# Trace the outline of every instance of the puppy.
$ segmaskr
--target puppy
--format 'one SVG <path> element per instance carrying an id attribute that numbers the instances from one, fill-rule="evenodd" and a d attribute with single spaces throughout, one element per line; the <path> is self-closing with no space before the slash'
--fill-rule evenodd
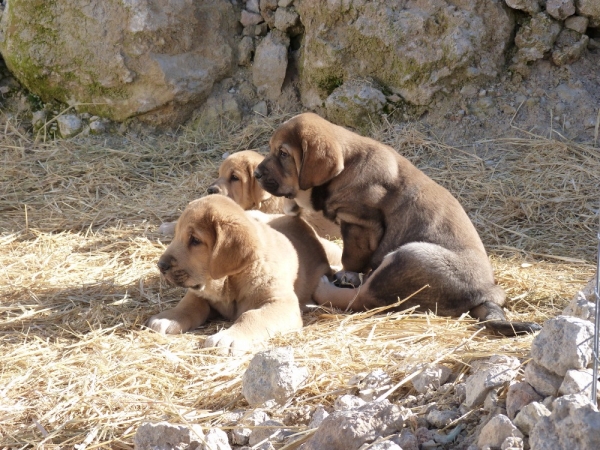
<path id="1" fill-rule="evenodd" d="M 321 213 L 301 210 L 295 201 L 273 196 L 262 188 L 253 176 L 253 172 L 265 157 L 253 150 L 245 150 L 229 155 L 221 164 L 219 168 L 219 176 L 207 189 L 208 194 L 220 194 L 230 197 L 245 210 L 258 210 L 265 213 L 276 214 L 284 213 L 289 215 L 300 216 L 310 224 L 320 236 L 327 238 L 334 239 L 341 237 L 339 226 L 323 217 Z M 172 236 L 177 222 L 166 222 L 160 226 L 159 231 L 163 234 Z"/>
<path id="2" fill-rule="evenodd" d="M 317 302 L 356 311 L 389 305 L 412 296 L 402 304 L 403 308 L 416 307 L 420 310 L 430 310 L 441 315 L 456 316 L 468 312 L 491 329 L 505 335 L 512 335 L 536 331 L 541 328 L 535 323 L 507 321 L 501 306 L 505 303 L 505 292 L 495 284 L 492 268 L 479 235 L 458 201 L 444 188 L 436 183 L 390 147 L 335 125 L 313 113 L 304 113 L 294 117 L 280 126 L 270 139 L 270 154 L 259 164 L 254 174 L 264 189 L 274 195 L 294 199 L 301 208 L 321 211 L 327 218 L 340 224 L 343 242 L 342 264 L 346 272 L 336 274 L 338 283 L 359 284 L 357 273 L 366 274 L 364 284 L 354 289 L 339 288 L 324 279 L 315 293 Z"/>
<path id="3" fill-rule="evenodd" d="M 188 289 L 182 300 L 173 308 L 151 317 L 145 325 L 152 329 L 165 334 L 182 333 L 200 326 L 216 314 L 235 322 L 232 326 L 208 338 L 204 347 L 222 347 L 231 351 L 244 351 L 276 334 L 302 328 L 301 305 L 312 303 L 312 295 L 322 276 L 330 275 L 331 271 L 326 254 L 316 233 L 300 218 L 283 216 L 271 218 L 268 224 L 250 217 L 232 200 L 220 194 L 192 201 L 186 208 L 177 222 L 175 237 L 158 262 L 158 268 L 165 279 L 171 283 Z"/>

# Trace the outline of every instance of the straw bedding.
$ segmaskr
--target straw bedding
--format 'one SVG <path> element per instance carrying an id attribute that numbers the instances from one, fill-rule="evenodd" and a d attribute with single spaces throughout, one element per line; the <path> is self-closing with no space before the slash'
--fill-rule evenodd
<path id="1" fill-rule="evenodd" d="M 32 135 L 16 116 L 0 116 L 0 327 L 0 448 L 24 448 L 41 444 L 44 448 L 132 448 L 135 431 L 142 421 L 165 421 L 227 427 L 226 411 L 248 407 L 240 394 L 241 378 L 251 356 L 221 357 L 199 346 L 205 336 L 228 324 L 218 322 L 181 336 L 162 336 L 143 329 L 142 324 L 151 315 L 176 303 L 184 292 L 161 284 L 155 264 L 168 242 L 156 232 L 162 221 L 174 219 L 190 199 L 203 195 L 224 153 L 264 146 L 274 128 L 287 117 L 283 114 L 238 128 L 224 125 L 220 133 L 208 136 L 198 130 L 184 129 L 172 134 L 130 134 L 51 141 Z M 372 136 L 393 146 L 457 196 L 475 223 L 489 251 L 499 282 L 509 294 L 508 314 L 511 319 L 542 321 L 559 313 L 577 289 L 592 277 L 600 167 L 599 148 L 520 133 L 518 138 L 486 140 L 461 147 L 449 147 L 426 137 L 416 126 L 385 125 L 372 129 Z M 399 386 L 388 395 L 392 401 L 408 394 L 411 383 L 403 383 L 419 363 L 439 360 L 462 374 L 473 359 L 502 352 L 526 359 L 532 337 L 503 339 L 482 331 L 467 316 L 457 320 L 422 314 L 348 314 L 322 310 L 307 315 L 303 331 L 271 339 L 269 346 L 293 346 L 296 359 L 309 368 L 310 380 L 286 406 L 272 412 L 300 431 L 306 428 L 305 414 L 318 404 L 329 406 L 339 394 L 353 391 L 348 381 L 356 374 L 384 369 Z"/>

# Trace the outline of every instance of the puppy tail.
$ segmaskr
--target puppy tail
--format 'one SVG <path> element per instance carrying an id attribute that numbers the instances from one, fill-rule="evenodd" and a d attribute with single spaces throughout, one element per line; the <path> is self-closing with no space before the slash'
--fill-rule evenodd
<path id="1" fill-rule="evenodd" d="M 486 301 L 469 311 L 470 315 L 475 318 L 484 323 L 485 327 L 504 336 L 511 337 L 526 334 L 531 334 L 541 330 L 541 326 L 533 322 L 514 322 L 508 321 L 501 307 L 492 301 Z"/>

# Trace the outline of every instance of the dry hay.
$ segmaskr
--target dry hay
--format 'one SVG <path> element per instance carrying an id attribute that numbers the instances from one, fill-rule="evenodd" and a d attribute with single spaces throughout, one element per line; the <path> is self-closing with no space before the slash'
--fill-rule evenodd
<path id="1" fill-rule="evenodd" d="M 141 328 L 146 318 L 180 300 L 183 290 L 162 286 L 154 264 L 166 245 L 156 230 L 162 221 L 175 218 L 189 200 L 204 194 L 223 153 L 264 146 L 283 115 L 253 122 L 245 128 L 225 127 L 213 137 L 194 130 L 182 129 L 177 134 L 116 136 L 58 141 L 36 141 L 13 116 L 2 115 L 0 184 L 0 361 L 0 447 L 23 448 L 40 445 L 46 448 L 131 448 L 133 436 L 141 421 L 165 421 L 226 426 L 224 412 L 248 406 L 240 395 L 241 377 L 250 357 L 221 357 L 199 346 L 205 336 L 228 324 L 218 322 L 181 336 L 161 336 Z M 392 145 L 459 197 L 485 240 L 500 283 L 508 293 L 510 319 L 542 321 L 559 313 L 576 290 L 592 276 L 595 245 L 595 215 L 600 172 L 598 148 L 527 135 L 522 138 L 488 140 L 456 149 L 426 138 L 417 128 L 387 125 L 373 130 L 373 136 Z M 407 380 L 419 364 L 439 360 L 463 375 L 471 360 L 502 352 L 526 359 L 532 338 L 503 339 L 480 330 L 470 318 L 450 319 L 424 314 L 342 314 L 320 310 L 305 317 L 306 326 L 302 331 L 272 339 L 270 346 L 293 346 L 296 358 L 310 369 L 310 379 L 289 404 L 275 412 L 301 432 L 306 426 L 302 419 L 317 404 L 328 406 L 342 393 L 352 392 L 351 377 L 380 368 L 389 373 L 398 387 L 388 397 L 394 401 L 411 391 Z"/>

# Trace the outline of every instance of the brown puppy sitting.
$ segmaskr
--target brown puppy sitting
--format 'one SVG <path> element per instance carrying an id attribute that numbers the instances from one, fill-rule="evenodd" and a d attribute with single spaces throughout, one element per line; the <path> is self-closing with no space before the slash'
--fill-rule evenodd
<path id="1" fill-rule="evenodd" d="M 276 214 L 285 213 L 289 215 L 300 216 L 310 224 L 320 236 L 327 238 L 337 238 L 341 237 L 339 226 L 323 217 L 321 213 L 301 210 L 294 201 L 274 196 L 264 190 L 254 177 L 253 172 L 265 157 L 253 150 L 244 150 L 230 155 L 222 162 L 219 168 L 219 177 L 207 189 L 208 194 L 220 194 L 230 197 L 245 210 L 258 210 L 265 213 Z M 176 222 L 164 222 L 159 230 L 162 234 L 173 235 L 175 230 Z"/>
<path id="2" fill-rule="evenodd" d="M 156 331 L 168 334 L 182 333 L 200 326 L 216 313 L 235 322 L 231 327 L 208 338 L 204 347 L 221 347 L 236 351 L 248 350 L 253 343 L 259 343 L 278 333 L 298 329 L 302 327 L 301 306 L 312 302 L 312 295 L 322 276 L 332 274 L 324 249 L 315 231 L 300 218 L 283 216 L 270 219 L 269 225 L 249 216 L 232 200 L 224 196 L 217 195 L 202 198 L 191 202 L 178 220 L 174 239 L 157 262 L 162 274 L 169 282 L 189 289 L 182 300 L 173 308 L 151 317 L 145 325 Z"/>
<path id="3" fill-rule="evenodd" d="M 350 273 L 336 275 L 339 281 L 356 279 L 356 273 L 365 273 L 367 277 L 363 285 L 353 289 L 339 288 L 323 280 L 314 296 L 318 303 L 359 310 L 389 305 L 406 298 L 423 288 L 427 287 L 402 304 L 402 309 L 416 306 L 423 311 L 430 310 L 440 315 L 457 316 L 467 312 L 501 334 L 512 335 L 540 330 L 539 324 L 507 321 L 501 306 L 505 303 L 505 292 L 495 284 L 492 268 L 478 233 L 458 201 L 444 188 L 436 183 L 388 146 L 335 125 L 313 113 L 305 113 L 288 120 L 276 130 L 270 141 L 270 153 L 254 173 L 265 190 L 275 195 L 293 198 L 302 208 L 322 211 L 326 217 L 340 224 L 344 244 L 342 261 L 344 269 Z"/>

